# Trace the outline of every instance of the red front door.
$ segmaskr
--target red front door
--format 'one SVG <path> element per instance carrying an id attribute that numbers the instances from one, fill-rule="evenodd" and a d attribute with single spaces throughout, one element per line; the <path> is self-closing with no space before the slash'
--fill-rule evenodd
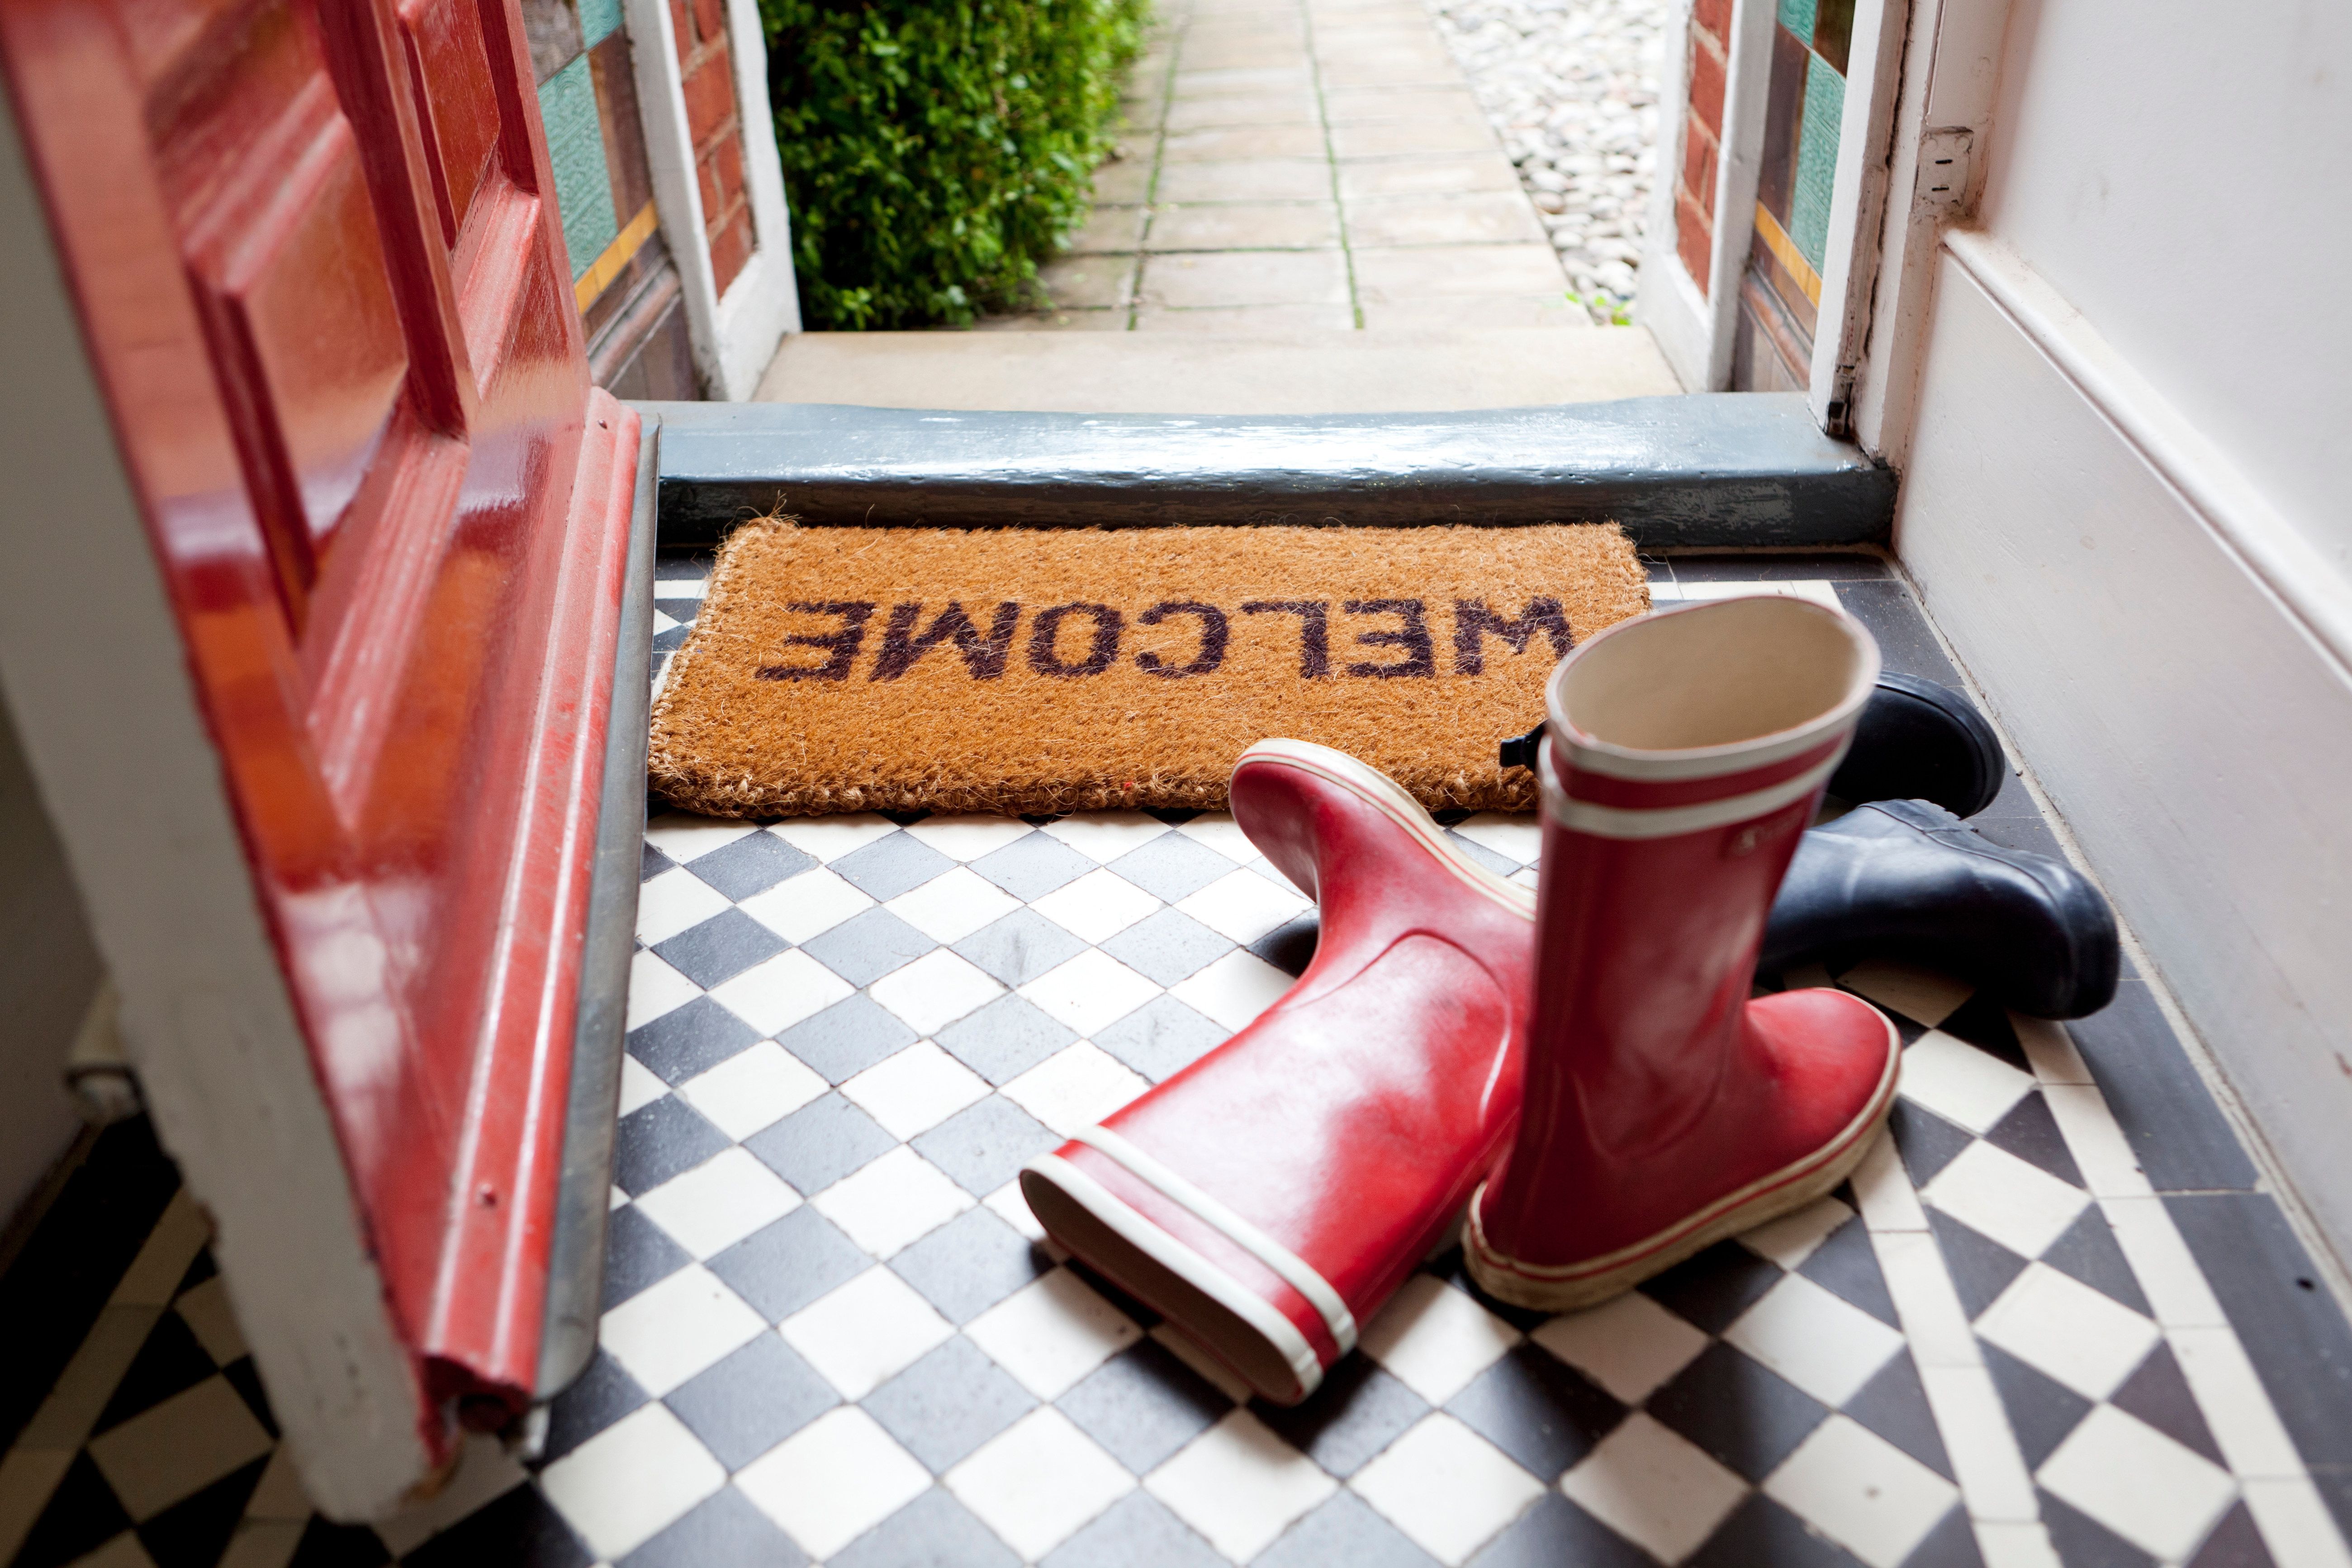
<path id="1" fill-rule="evenodd" d="M 533 1383 L 634 470 L 637 418 L 589 384 L 516 0 L 0 0 L 0 53 L 90 358 L 146 522 L 254 875 L 401 1339 L 412 1349 L 429 1447 L 443 1451 L 453 1398 L 517 1407 Z"/>

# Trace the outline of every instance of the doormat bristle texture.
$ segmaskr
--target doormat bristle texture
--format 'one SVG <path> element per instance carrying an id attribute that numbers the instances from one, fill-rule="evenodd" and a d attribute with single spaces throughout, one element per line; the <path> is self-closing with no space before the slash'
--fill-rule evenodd
<path id="1" fill-rule="evenodd" d="M 1540 718 L 1542 682 L 1572 644 L 1649 606 L 1645 571 L 1615 524 L 1391 529 L 1238 527 L 980 531 L 799 527 L 781 517 L 747 523 L 724 544 L 693 632 L 670 663 L 654 714 L 651 783 L 675 805 L 723 816 L 800 816 L 872 808 L 1037 814 L 1118 807 L 1220 807 L 1241 751 L 1273 735 L 1313 741 L 1341 749 L 1390 773 L 1430 807 L 1527 808 L 1536 797 L 1531 775 L 1498 767 L 1496 743 Z"/>

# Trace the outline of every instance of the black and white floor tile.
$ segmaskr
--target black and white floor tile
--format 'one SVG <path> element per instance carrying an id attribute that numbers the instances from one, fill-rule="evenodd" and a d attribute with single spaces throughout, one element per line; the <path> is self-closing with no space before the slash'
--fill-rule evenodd
<path id="1" fill-rule="evenodd" d="M 1701 1256 L 1595 1311 L 1549 1320 L 1480 1299 L 1447 1254 L 1405 1286 L 1318 1394 L 1292 1411 L 1249 1402 L 1139 1306 L 1048 1250 L 1012 1183 L 1018 1165 L 1212 1048 L 1279 994 L 1313 949 L 1312 910 L 1223 816 L 1097 814 L 1050 821 L 859 816 L 752 825 L 664 815 L 648 824 L 601 1343 L 592 1370 L 551 1408 L 543 1452 L 526 1466 L 484 1438 L 427 1509 L 377 1528 L 330 1526 L 304 1507 L 183 1196 L 141 1223 L 143 1242 L 0 1467 L 0 1545 L 23 1563 L 415 1563 L 967 1565 L 1811 1564 L 1889 1568 L 2352 1565 L 2352 1337 L 2141 978 L 2101 1016 L 2065 1027 L 2015 1016 L 1945 977 L 1880 963 L 1782 982 L 1842 984 L 1885 1007 L 1906 1038 L 1903 1096 L 1888 1138 L 1836 1196 Z M 1894 668 L 1951 678 L 1908 592 L 1872 557 L 1674 562 L 1654 570 L 1661 600 L 1773 588 L 1843 604 L 1873 624 Z M 1474 816 L 1450 827 L 1468 854 L 1531 882 L 1538 834 L 1528 819 Z M 663 563 L 659 648 L 675 647 L 699 603 L 700 562 Z M 2028 793 L 2016 784 L 1979 822 L 2003 843 L 2056 848 Z"/>

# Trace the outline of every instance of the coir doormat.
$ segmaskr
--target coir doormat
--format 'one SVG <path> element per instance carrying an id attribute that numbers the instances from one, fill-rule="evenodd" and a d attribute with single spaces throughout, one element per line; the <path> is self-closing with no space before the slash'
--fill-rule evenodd
<path id="1" fill-rule="evenodd" d="M 652 784 L 677 805 L 721 816 L 794 816 L 872 808 L 1044 814 L 1120 806 L 1220 807 L 1238 753 L 1269 735 L 1310 740 L 1342 749 L 1389 773 L 1431 807 L 1521 808 L 1535 800 L 1531 776 L 1498 768 L 1496 743 L 1540 718 L 1542 681 L 1572 644 L 1648 606 L 1646 574 L 1614 524 L 1394 529 L 1242 527 L 978 531 L 797 527 L 785 518 L 748 523 L 724 544 L 693 633 L 673 659 L 654 714 Z"/>

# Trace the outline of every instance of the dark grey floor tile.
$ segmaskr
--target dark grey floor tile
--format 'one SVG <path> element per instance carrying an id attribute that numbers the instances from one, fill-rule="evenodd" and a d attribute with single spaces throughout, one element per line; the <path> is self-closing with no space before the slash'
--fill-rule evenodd
<path id="1" fill-rule="evenodd" d="M 586 1371 L 550 1404 L 547 1436 L 539 1464 L 552 1463 L 646 1403 L 649 1397 L 612 1355 L 599 1348 Z"/>
<path id="2" fill-rule="evenodd" d="M 600 1310 L 608 1311 L 688 1264 L 691 1257 L 657 1225 L 632 1205 L 625 1205 L 608 1215 Z"/>
<path id="3" fill-rule="evenodd" d="M 1903 1561 L 1900 1568 L 1985 1568 L 1964 1504 L 1956 1503 Z"/>
<path id="4" fill-rule="evenodd" d="M 810 1560 L 764 1513 L 731 1486 L 724 1488 L 619 1562 L 615 1568 L 800 1568 Z"/>
<path id="5" fill-rule="evenodd" d="M 213 1568 L 220 1563 L 269 1461 L 257 1458 L 156 1511 L 138 1523 L 135 1536 L 157 1568 Z"/>
<path id="6" fill-rule="evenodd" d="M 1042 1560 L 1042 1568 L 1223 1568 L 1226 1560 L 1153 1497 L 1140 1490 L 1130 1492 Z"/>
<path id="7" fill-rule="evenodd" d="M 1506 878 L 1522 869 L 1523 863 L 1503 855 L 1456 832 L 1449 831 L 1446 836 L 1449 845 L 1458 854 L 1486 869 Z"/>
<path id="8" fill-rule="evenodd" d="M 1276 1407 L 1259 1401 L 1253 1408 L 1259 1420 L 1343 1481 L 1371 1460 L 1429 1411 L 1427 1403 L 1366 1355 L 1352 1355 L 1333 1365 L 1316 1393 L 1294 1407 Z"/>
<path id="9" fill-rule="evenodd" d="M 1907 1348 L 1890 1361 L 1841 1407 L 1842 1413 L 1945 1478 L 1954 1479 L 1948 1452 Z"/>
<path id="10" fill-rule="evenodd" d="M 314 1513 L 304 1526 L 288 1568 L 373 1568 L 392 1561 L 391 1554 L 373 1530 L 364 1525 L 340 1525 Z M 34 1568 L 33 1563 L 25 1557 L 18 1558 L 19 1568 Z"/>
<path id="11" fill-rule="evenodd" d="M 778 1322 L 871 1267 L 873 1260 L 812 1206 L 804 1205 L 709 1259 L 706 1267 L 771 1322 Z"/>
<path id="12" fill-rule="evenodd" d="M 1272 966 L 1295 978 L 1302 975 L 1313 958 L 1319 941 L 1319 911 L 1311 910 L 1295 917 L 1250 944 L 1248 950 Z"/>
<path id="13" fill-rule="evenodd" d="M 867 910 L 803 943 L 801 949 L 856 987 L 862 988 L 929 952 L 940 944 L 886 909 Z"/>
<path id="14" fill-rule="evenodd" d="M 2109 1397 L 2109 1403 L 2141 1420 L 2225 1468 L 2229 1466 L 2218 1446 L 2168 1343 L 2159 1341 L 2143 1363 Z"/>
<path id="15" fill-rule="evenodd" d="M 1036 1406 L 1038 1401 L 969 1340 L 960 1335 L 942 1343 L 874 1391 L 861 1404 L 887 1430 L 937 1475 L 945 1472 Z"/>
<path id="16" fill-rule="evenodd" d="M 1054 1267 L 1046 1254 L 986 1207 L 975 1207 L 894 1256 L 888 1265 L 953 1323 L 962 1326 Z"/>
<path id="17" fill-rule="evenodd" d="M 2348 1539 L 2352 1539 L 2352 1464 L 2313 1464 L 2308 1467 L 2313 1481 L 2341 1532 Z"/>
<path id="18" fill-rule="evenodd" d="M 1964 1309 L 1972 1322 L 2010 1286 L 2029 1261 L 1940 1210 L 1927 1206 L 1926 1214 Z"/>
<path id="19" fill-rule="evenodd" d="M 1695 1554 L 1685 1560 L 1689 1568 L 1864 1568 L 1860 1561 L 1833 1542 L 1809 1529 L 1798 1515 L 1761 1493 L 1751 1493 Z"/>
<path id="20" fill-rule="evenodd" d="M 658 552 L 656 561 L 656 581 L 707 580 L 710 574 L 713 557 L 708 550 L 664 549 Z"/>
<path id="21" fill-rule="evenodd" d="M 1958 689 L 1962 684 L 1958 674 L 1942 650 L 1917 604 L 1903 583 L 1892 580 L 1869 582 L 1840 581 L 1835 590 L 1843 606 L 1869 628 L 1879 646 L 1885 668 L 1890 671 L 1918 676 Z"/>
<path id="22" fill-rule="evenodd" d="M 2043 1489 L 2037 1488 L 2044 1524 L 2064 1568 L 2152 1568 L 2157 1560 Z"/>
<path id="23" fill-rule="evenodd" d="M 1522 1343 L 1449 1401 L 1445 1408 L 1548 1484 L 1552 1483 L 1619 1424 L 1627 1410 L 1623 1404 L 1538 1346 Z"/>
<path id="24" fill-rule="evenodd" d="M 102 1434 L 119 1424 L 215 1377 L 219 1369 L 211 1355 L 199 1344 L 186 1320 L 175 1312 L 167 1312 L 152 1324 L 137 1353 L 121 1374 L 90 1430 Z"/>
<path id="25" fill-rule="evenodd" d="M 829 1568 L 1017 1568 L 1021 1561 L 999 1538 L 950 1494 L 936 1486 L 828 1560 Z"/>
<path id="26" fill-rule="evenodd" d="M 1236 863 L 1184 833 L 1166 833 L 1108 863 L 1108 869 L 1171 905 L 1235 869 Z"/>
<path id="27" fill-rule="evenodd" d="M 740 910 L 731 908 L 654 946 L 655 953 L 705 989 L 713 987 L 786 949 L 791 944 Z"/>
<path id="28" fill-rule="evenodd" d="M 730 1145 L 728 1138 L 677 1096 L 667 1096 L 620 1118 L 616 1131 L 614 1184 L 634 1198 L 674 1176 L 700 1164 Z"/>
<path id="29" fill-rule="evenodd" d="M 991 1095 L 911 1141 L 914 1150 L 976 1196 L 985 1196 L 1012 1180 L 1026 1162 L 1060 1145 L 1062 1139 L 1000 1095 Z"/>
<path id="30" fill-rule="evenodd" d="M 898 1145 L 898 1141 L 838 1092 L 832 1091 L 744 1142 L 744 1146 L 804 1196 L 813 1196 Z"/>
<path id="31" fill-rule="evenodd" d="M 2041 816 L 1995 816 L 1990 813 L 1969 819 L 1971 826 L 1989 841 L 2004 848 L 2042 856 L 2055 860 L 2066 859 L 2062 843 Z"/>
<path id="32" fill-rule="evenodd" d="M 1924 1186 L 1974 1141 L 1971 1133 L 1913 1102 L 1898 1098 L 1890 1114 L 1888 1125 L 1899 1154 L 1915 1187 Z"/>
<path id="33" fill-rule="evenodd" d="M 640 881 L 646 881 L 677 865 L 651 843 L 646 842 L 642 845 L 640 862 Z"/>
<path id="34" fill-rule="evenodd" d="M 832 1386 L 775 1334 L 761 1334 L 665 1396 L 664 1403 L 732 1474 L 840 1402 Z"/>
<path id="35" fill-rule="evenodd" d="M 1711 1335 L 1719 1333 L 1784 1277 L 1784 1269 L 1731 1241 L 1717 1244 L 1639 1286 L 1640 1290 Z"/>
<path id="36" fill-rule="evenodd" d="M 1718 1341 L 1646 1401 L 1647 1413 L 1754 1484 L 1760 1481 L 1828 1416 L 1828 1408 L 1730 1344 Z"/>
<path id="37" fill-rule="evenodd" d="M 651 651 L 656 656 L 671 653 L 683 646 L 692 630 L 690 625 L 672 627 L 655 635 L 651 642 Z"/>
<path id="38" fill-rule="evenodd" d="M 1988 992 L 1979 990 L 1937 1026 L 1942 1031 L 1968 1042 L 2027 1073 L 2032 1072 L 2007 1009 Z"/>
<path id="39" fill-rule="evenodd" d="M 903 831 L 894 832 L 832 862 L 830 868 L 879 902 L 886 902 L 951 869 L 956 862 Z"/>
<path id="40" fill-rule="evenodd" d="M 1797 1272 L 1899 1331 L 1900 1321 L 1886 1288 L 1865 1226 L 1858 1215 L 1839 1227 L 1803 1261 Z"/>
<path id="41" fill-rule="evenodd" d="M 1230 1037 L 1230 1032 L 1176 998 L 1163 994 L 1094 1034 L 1095 1044 L 1152 1082 L 1162 1081 Z"/>
<path id="42" fill-rule="evenodd" d="M 401 1560 L 422 1568 L 475 1568 L 481 1564 L 528 1564 L 530 1568 L 584 1568 L 595 1559 L 534 1484 L 514 1487 L 500 1497 L 434 1537 Z"/>
<path id="43" fill-rule="evenodd" d="M 1025 907 L 1008 913 L 953 944 L 953 951 L 1009 987 L 1018 987 L 1040 976 L 1085 950 L 1086 943 L 1058 924 Z"/>
<path id="44" fill-rule="evenodd" d="M 1654 1559 L 1564 1497 L 1554 1491 L 1543 1497 L 1469 1561 L 1471 1568 L 1654 1568 Z M 1331 1563 L 1346 1563 L 1347 1559 L 1332 1558 Z"/>
<path id="45" fill-rule="evenodd" d="M 2256 1171 L 2145 982 L 2126 979 L 2107 1009 L 2064 1026 L 2094 1077 L 2148 1180 L 2160 1192 L 2252 1191 L 2256 1184 Z"/>
<path id="46" fill-rule="evenodd" d="M 1035 832 L 970 863 L 973 871 L 1014 897 L 1029 903 L 1095 868 L 1094 862 L 1050 834 Z"/>
<path id="47" fill-rule="evenodd" d="M 739 902 L 817 865 L 815 858 L 793 847 L 775 835 L 762 830 L 750 834 L 687 863 L 690 872 L 729 898 Z"/>
<path id="48" fill-rule="evenodd" d="M 1985 1136 L 1987 1142 L 2079 1188 L 2086 1185 L 2041 1089 L 2030 1090 Z"/>
<path id="49" fill-rule="evenodd" d="M 778 1043 L 835 1086 L 887 1058 L 919 1037 L 906 1024 L 862 994 L 835 1004 L 777 1037 Z"/>
<path id="50" fill-rule="evenodd" d="M 1234 949 L 1236 944 L 1173 908 L 1162 910 L 1101 943 L 1102 950 L 1163 986 L 1174 986 Z"/>
<path id="51" fill-rule="evenodd" d="M 1007 994 L 939 1032 L 936 1042 L 993 1085 L 1002 1085 L 1052 1056 L 1078 1037 L 1071 1030 L 1022 996 Z"/>
<path id="52" fill-rule="evenodd" d="M 1139 1476 L 1150 1472 L 1234 1407 L 1234 1401 L 1163 1346 L 1147 1337 L 1109 1361 L 1059 1397 L 1056 1407 L 1129 1469 Z"/>
<path id="53" fill-rule="evenodd" d="M 2275 1568 L 2275 1561 L 2269 1552 L 2242 1499 L 2231 1507 L 2188 1563 L 2187 1568 Z"/>
<path id="54" fill-rule="evenodd" d="M 719 1003 L 705 994 L 630 1032 L 625 1045 L 629 1053 L 668 1085 L 678 1085 L 730 1058 L 760 1039 L 758 1032 Z"/>
<path id="55" fill-rule="evenodd" d="M 2352 1331 L 2273 1199 L 2254 1194 L 2168 1196 L 2168 1208 L 2214 1290 L 2306 1464 L 2317 1468 L 2352 1466 Z"/>
<path id="56" fill-rule="evenodd" d="M 2093 1204 L 2042 1256 L 2041 1260 L 2151 1319 L 2154 1314 L 2100 1207 Z"/>
<path id="57" fill-rule="evenodd" d="M 134 1525 L 130 1516 L 86 1449 L 75 1455 L 45 1506 L 40 1510 L 12 1563 L 15 1568 L 56 1568 L 76 1562 Z"/>
<path id="58" fill-rule="evenodd" d="M 1252 1563 L 1252 1568 L 1434 1568 L 1435 1560 L 1354 1494 L 1344 1489 L 1297 1521 Z M 1571 1558 L 1540 1559 L 1550 1568 L 1562 1568 Z"/>
<path id="59" fill-rule="evenodd" d="M 1980 1342 L 1980 1351 L 2007 1412 L 2028 1470 L 2036 1469 L 2076 1427 L 2092 1407 L 2091 1402 L 1992 1344 Z"/>

